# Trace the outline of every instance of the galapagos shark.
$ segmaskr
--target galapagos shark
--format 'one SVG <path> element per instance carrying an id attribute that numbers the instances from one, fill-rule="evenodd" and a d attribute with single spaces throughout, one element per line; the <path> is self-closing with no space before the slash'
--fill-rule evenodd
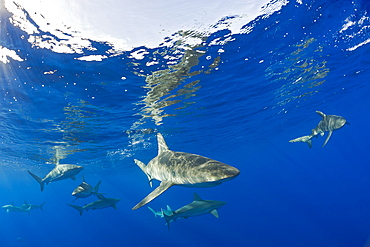
<path id="1" fill-rule="evenodd" d="M 154 158 L 146 165 L 142 162 L 136 159 L 134 161 L 148 177 L 150 185 L 152 187 L 152 180 L 155 179 L 161 181 L 160 185 L 135 206 L 131 209 L 135 210 L 145 205 L 174 185 L 193 187 L 207 187 L 216 186 L 226 181 L 233 179 L 240 174 L 240 171 L 236 168 L 218 161 L 198 155 L 182 152 L 171 151 L 166 144 L 163 136 L 159 133 L 157 133 L 158 147 L 158 155 Z"/>
<path id="2" fill-rule="evenodd" d="M 14 206 L 13 204 L 9 205 L 5 205 L 1 207 L 6 210 L 7 213 L 12 212 L 17 212 L 28 213 L 28 215 L 31 209 L 31 206 L 26 209 L 25 209 L 21 207 Z"/>
<path id="3" fill-rule="evenodd" d="M 79 211 L 81 217 L 82 215 L 84 210 L 88 211 L 89 210 L 101 209 L 105 208 L 112 207 L 117 210 L 116 204 L 120 201 L 120 199 L 112 198 L 106 198 L 102 195 L 100 195 L 100 199 L 96 201 L 85 205 L 86 206 L 81 207 L 76 205 L 68 204 L 67 205 Z"/>
<path id="4" fill-rule="evenodd" d="M 164 217 L 164 214 L 170 215 L 173 212 L 171 208 L 167 205 L 167 208 L 165 210 L 161 209 L 160 211 L 156 211 L 150 207 L 147 208 L 155 215 L 156 218 L 158 216 L 162 218 Z"/>
<path id="5" fill-rule="evenodd" d="M 35 209 L 39 209 L 43 211 L 43 207 L 46 202 L 41 203 L 43 204 L 37 205 L 33 204 L 29 204 L 25 201 L 23 205 L 19 206 L 23 209 L 27 209 L 29 208 L 31 210 Z"/>
<path id="6" fill-rule="evenodd" d="M 81 166 L 69 164 L 59 164 L 59 162 L 57 162 L 55 166 L 43 179 L 34 174 L 29 171 L 28 172 L 40 185 L 41 191 L 45 190 L 44 189 L 44 185 L 52 182 L 66 179 L 70 178 L 74 180 L 76 180 L 75 175 L 76 175 L 81 171 L 83 170 L 83 167 Z"/>
<path id="7" fill-rule="evenodd" d="M 184 206 L 177 210 L 173 211 L 172 210 L 170 214 L 168 214 L 168 209 L 166 213 L 162 210 L 163 217 L 165 218 L 169 230 L 170 224 L 170 222 L 174 221 L 177 219 L 179 219 L 198 216 L 210 213 L 211 214 L 215 216 L 217 219 L 219 216 L 217 210 L 227 203 L 226 202 L 209 200 L 202 200 L 198 194 L 194 192 L 194 197 L 193 202 Z"/>
<path id="8" fill-rule="evenodd" d="M 85 182 L 84 176 L 82 176 L 83 182 L 72 192 L 72 196 L 74 196 L 76 197 L 72 202 L 80 198 L 85 198 L 90 196 L 94 194 L 95 195 L 99 198 L 100 198 L 101 193 L 98 192 L 100 186 L 101 180 L 97 183 L 95 187 L 94 187 L 89 184 Z"/>
<path id="9" fill-rule="evenodd" d="M 322 118 L 321 120 L 315 128 L 311 130 L 311 135 L 304 136 L 288 141 L 291 142 L 307 142 L 310 148 L 312 147 L 312 137 L 316 137 L 320 134 L 322 136 L 323 136 L 325 132 L 329 132 L 324 143 L 322 146 L 323 147 L 327 144 L 334 130 L 337 130 L 341 128 L 346 124 L 350 124 L 346 121 L 346 119 L 340 116 L 334 115 L 327 115 L 320 111 L 316 111 L 316 113 L 320 115 Z"/>

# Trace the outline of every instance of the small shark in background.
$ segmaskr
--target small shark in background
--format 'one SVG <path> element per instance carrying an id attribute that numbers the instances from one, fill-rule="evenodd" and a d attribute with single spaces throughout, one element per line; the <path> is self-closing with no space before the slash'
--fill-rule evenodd
<path id="1" fill-rule="evenodd" d="M 105 208 L 112 207 L 115 209 L 117 209 L 116 205 L 120 200 L 121 199 L 111 198 L 106 198 L 102 195 L 100 195 L 100 199 L 96 201 L 86 205 L 82 207 L 76 205 L 68 204 L 67 205 L 79 211 L 81 217 L 82 215 L 84 210 L 88 211 L 89 210 L 101 209 Z"/>
<path id="2" fill-rule="evenodd" d="M 82 176 L 83 182 L 72 192 L 72 196 L 74 196 L 76 197 L 72 202 L 80 198 L 85 198 L 90 196 L 94 194 L 96 196 L 100 199 L 101 193 L 98 192 L 100 186 L 101 180 L 97 183 L 95 187 L 94 187 L 89 184 L 85 182 L 84 176 Z"/>
<path id="3" fill-rule="evenodd" d="M 28 213 L 28 215 L 31 209 L 31 206 L 26 209 L 25 209 L 21 207 L 14 206 L 13 204 L 9 205 L 5 205 L 1 207 L 6 210 L 7 213 L 12 212 L 17 212 Z"/>
<path id="4" fill-rule="evenodd" d="M 45 190 L 44 189 L 44 185 L 56 181 L 58 181 L 70 178 L 74 180 L 76 180 L 75 176 L 84 169 L 83 168 L 82 166 L 81 166 L 69 164 L 59 164 L 59 161 L 55 166 L 43 179 L 34 174 L 29 171 L 28 172 L 40 185 L 41 191 Z"/>
<path id="5" fill-rule="evenodd" d="M 29 204 L 25 201 L 23 205 L 19 206 L 23 209 L 31 209 L 29 210 L 37 209 L 41 209 L 43 212 L 43 207 L 46 202 L 41 203 L 43 204 L 37 205 L 33 204 Z"/>
<path id="6" fill-rule="evenodd" d="M 177 219 L 182 219 L 182 218 L 186 219 L 189 217 L 193 217 L 202 215 L 207 214 L 209 213 L 213 215 L 217 218 L 219 217 L 217 210 L 227 203 L 226 202 L 209 200 L 202 200 L 198 194 L 194 192 L 194 197 L 193 202 L 180 208 L 180 209 L 173 211 L 167 206 L 167 210 L 165 211 L 162 210 L 162 214 L 166 221 L 169 229 L 170 225 L 170 222 L 174 221 Z"/>
<path id="7" fill-rule="evenodd" d="M 147 208 L 155 215 L 156 218 L 158 216 L 162 218 L 164 217 L 164 214 L 170 215 L 173 212 L 171 208 L 167 205 L 167 206 L 166 210 L 161 209 L 160 211 L 156 211 L 154 210 L 150 207 Z"/>
<path id="8" fill-rule="evenodd" d="M 150 202 L 169 188 L 174 185 L 193 187 L 208 187 L 215 186 L 232 179 L 239 175 L 240 171 L 236 168 L 218 161 L 198 155 L 182 152 L 171 151 L 166 144 L 162 135 L 158 132 L 157 136 L 158 144 L 158 155 L 154 158 L 146 165 L 142 162 L 136 159 L 134 161 L 148 177 L 151 187 L 152 185 L 152 180 L 155 179 L 161 181 L 161 184 L 134 207 L 133 210 L 140 208 Z"/>
<path id="9" fill-rule="evenodd" d="M 320 134 L 322 136 L 323 136 L 325 132 L 329 132 L 327 137 L 322 147 L 326 145 L 330 138 L 334 130 L 337 130 L 341 128 L 346 124 L 350 124 L 346 121 L 346 119 L 340 116 L 332 115 L 327 115 L 320 111 L 316 111 L 317 115 L 318 113 L 322 118 L 321 120 L 315 128 L 311 130 L 311 135 L 308 135 L 297 138 L 289 141 L 290 142 L 307 142 L 310 148 L 312 147 L 312 137 L 316 137 Z"/>

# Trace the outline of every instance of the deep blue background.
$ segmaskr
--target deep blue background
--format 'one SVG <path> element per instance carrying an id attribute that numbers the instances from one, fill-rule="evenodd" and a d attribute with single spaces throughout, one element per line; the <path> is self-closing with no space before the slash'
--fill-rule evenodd
<path id="1" fill-rule="evenodd" d="M 340 247 L 365 246 L 370 234 L 370 160 L 369 155 L 370 89 L 368 84 L 370 59 L 369 44 L 350 49 L 370 38 L 369 4 L 365 1 L 305 1 L 301 4 L 292 1 L 270 16 L 262 16 L 245 26 L 246 33 L 234 35 L 225 30 L 210 35 L 198 49 L 205 53 L 189 70 L 180 75 L 179 83 L 155 103 L 179 100 L 175 104 L 160 108 L 163 119 L 158 125 L 149 117 L 143 118 L 144 113 L 142 101 L 150 90 L 142 76 L 170 67 L 164 54 L 173 54 L 177 47 L 152 49 L 138 47 L 133 51 L 143 49 L 149 52 L 141 61 L 131 57 L 131 51 L 95 63 L 76 60 L 82 54 L 58 54 L 46 49 L 33 48 L 27 41 L 27 35 L 9 22 L 10 13 L 1 11 L 0 45 L 16 51 L 26 61 L 0 64 L 0 137 L 0 204 L 45 203 L 44 211 L 34 210 L 29 214 L 0 212 L 0 246 L 279 246 L 311 246 Z M 175 186 L 149 204 L 157 210 L 169 204 L 174 210 L 192 201 L 193 191 L 205 199 L 227 201 L 226 205 L 219 210 L 220 219 L 207 215 L 174 222 L 169 232 L 163 219 L 157 218 L 145 207 L 132 212 L 131 208 L 151 191 L 145 176 L 133 162 L 134 157 L 146 163 L 157 154 L 156 132 L 162 132 L 170 149 L 204 155 L 239 168 L 242 174 L 236 179 L 216 187 L 203 189 L 192 189 Z M 41 177 L 51 170 L 55 145 L 68 153 L 61 163 L 82 164 L 86 181 L 94 185 L 102 178 L 100 190 L 110 197 L 120 198 L 117 211 L 112 208 L 85 212 L 80 218 L 77 211 L 67 206 L 74 198 L 70 194 L 81 180 L 79 175 L 77 181 L 65 180 L 47 185 L 44 192 L 39 192 L 39 186 L 25 170 L 30 170 Z M 334 132 L 326 147 L 321 147 L 325 139 L 321 136 L 313 140 L 313 148 L 309 149 L 305 143 L 288 143 L 290 139 L 309 134 L 320 120 L 316 110 L 345 117 L 350 124 Z M 96 51 L 85 51 L 84 55 L 103 54 L 111 47 L 107 44 L 93 43 Z M 94 197 L 75 201 L 78 206 L 92 202 Z M 160 62 L 152 67 L 145 64 L 154 58 Z M 216 68 L 208 68 L 218 56 L 220 61 Z M 195 90 L 181 95 L 178 90 L 191 88 Z M 199 79 L 195 86 L 184 86 Z M 213 44 L 231 38 L 231 42 Z M 154 130 L 143 134 L 142 130 L 149 128 Z M 51 76 L 43 73 L 56 70 Z M 350 21 L 354 24 L 344 29 Z"/>

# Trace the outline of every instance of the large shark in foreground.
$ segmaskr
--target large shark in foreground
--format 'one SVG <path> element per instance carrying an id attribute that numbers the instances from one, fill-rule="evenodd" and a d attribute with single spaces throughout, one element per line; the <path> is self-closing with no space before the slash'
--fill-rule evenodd
<path id="1" fill-rule="evenodd" d="M 28 172 L 40 185 L 41 191 L 45 190 L 44 189 L 44 185 L 52 182 L 70 178 L 74 180 L 76 180 L 75 176 L 81 171 L 83 170 L 83 167 L 81 166 L 69 164 L 61 164 L 57 163 L 55 166 L 43 179 L 34 174 L 29 171 Z"/>
<path id="2" fill-rule="evenodd" d="M 135 206 L 134 205 L 133 210 L 137 209 L 147 204 L 172 186 L 177 185 L 195 187 L 208 187 L 215 186 L 232 179 L 239 175 L 240 171 L 236 168 L 218 161 L 198 155 L 189 153 L 172 151 L 168 148 L 162 135 L 158 132 L 157 136 L 158 144 L 158 155 L 154 158 L 146 165 L 142 162 L 135 159 L 135 162 L 147 176 L 152 187 L 151 181 L 154 179 L 161 181 L 161 185 L 153 191 Z"/>
<path id="3" fill-rule="evenodd" d="M 202 200 L 197 193 L 194 193 L 194 201 L 189 204 L 184 206 L 177 210 L 173 211 L 167 205 L 167 210 L 165 211 L 161 210 L 161 215 L 159 213 L 152 210 L 156 215 L 158 215 L 163 216 L 165 219 L 169 229 L 169 226 L 170 222 L 174 221 L 177 219 L 192 217 L 203 215 L 209 213 L 213 215 L 217 218 L 219 217 L 218 214 L 217 209 L 221 208 L 222 206 L 226 204 L 226 202 L 209 200 Z"/>
<path id="4" fill-rule="evenodd" d="M 74 200 L 74 201 L 80 198 L 84 198 L 88 197 L 92 195 L 96 195 L 99 199 L 99 196 L 102 194 L 98 192 L 100 186 L 101 180 L 97 183 L 95 187 L 85 182 L 84 176 L 82 176 L 83 180 L 83 182 L 72 192 L 72 196 L 73 196 L 77 197 Z"/>
<path id="5" fill-rule="evenodd" d="M 316 113 L 320 115 L 322 118 L 321 120 L 315 128 L 311 130 L 311 135 L 308 135 L 297 138 L 289 141 L 290 142 L 306 142 L 309 146 L 311 149 L 312 145 L 312 138 L 315 137 L 320 134 L 322 136 L 323 136 L 325 132 L 329 132 L 327 137 L 322 147 L 326 145 L 330 138 L 334 130 L 337 130 L 341 128 L 346 124 L 350 124 L 346 121 L 346 119 L 340 116 L 332 115 L 327 115 L 320 111 L 316 111 Z"/>
<path id="6" fill-rule="evenodd" d="M 116 205 L 120 200 L 121 199 L 111 198 L 106 198 L 102 195 L 99 195 L 100 199 L 94 202 L 88 204 L 82 207 L 76 205 L 68 204 L 66 205 L 70 206 L 79 211 L 81 217 L 82 215 L 84 210 L 88 211 L 89 210 L 101 209 L 105 208 L 112 207 L 115 209 L 117 209 Z"/>

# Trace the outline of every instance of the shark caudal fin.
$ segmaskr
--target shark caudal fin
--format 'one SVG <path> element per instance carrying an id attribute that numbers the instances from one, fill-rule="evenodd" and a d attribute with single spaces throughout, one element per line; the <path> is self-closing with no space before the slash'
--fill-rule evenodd
<path id="1" fill-rule="evenodd" d="M 162 181 L 160 185 L 135 206 L 131 209 L 134 210 L 135 210 L 145 205 L 150 202 L 161 194 L 173 185 L 173 183 L 168 181 Z"/>
<path id="2" fill-rule="evenodd" d="M 147 208 L 156 216 L 154 217 L 157 217 L 157 212 L 150 207 Z"/>
<path id="3" fill-rule="evenodd" d="M 44 183 L 42 179 L 36 175 L 32 173 L 29 171 L 28 172 L 40 185 L 41 191 L 45 190 L 44 189 Z"/>
<path id="4" fill-rule="evenodd" d="M 83 207 L 81 207 L 76 205 L 68 204 L 66 205 L 70 206 L 75 209 L 79 211 L 80 215 L 81 217 L 83 213 Z"/>
<path id="5" fill-rule="evenodd" d="M 146 171 L 146 165 L 142 162 L 136 159 L 134 159 L 134 161 L 146 175 L 148 178 L 150 187 L 152 187 L 152 179 L 150 175 L 150 173 L 149 175 Z"/>
<path id="6" fill-rule="evenodd" d="M 308 136 L 304 136 L 288 141 L 292 143 L 297 142 L 303 142 L 307 143 L 310 148 L 312 148 L 312 139 L 313 135 L 306 135 Z"/>
<path id="7" fill-rule="evenodd" d="M 39 208 L 43 211 L 44 211 L 43 208 L 43 207 L 46 202 L 43 202 L 40 206 L 39 204 Z"/>

